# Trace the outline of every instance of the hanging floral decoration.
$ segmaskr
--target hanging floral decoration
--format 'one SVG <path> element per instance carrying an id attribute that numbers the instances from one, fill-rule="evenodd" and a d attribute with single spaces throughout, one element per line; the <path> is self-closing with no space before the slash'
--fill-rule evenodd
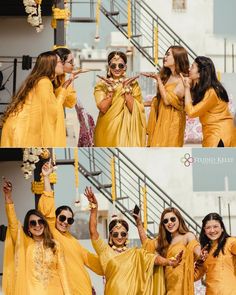
<path id="1" fill-rule="evenodd" d="M 23 3 L 25 7 L 25 10 L 28 15 L 27 21 L 34 27 L 36 28 L 36 32 L 40 33 L 43 29 L 42 19 L 41 12 L 41 6 L 42 0 L 23 0 Z"/>

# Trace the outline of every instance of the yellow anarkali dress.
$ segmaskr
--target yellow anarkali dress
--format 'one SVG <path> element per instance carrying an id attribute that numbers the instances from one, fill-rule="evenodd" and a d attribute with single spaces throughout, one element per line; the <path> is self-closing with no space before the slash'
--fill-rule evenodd
<path id="1" fill-rule="evenodd" d="M 107 147 L 111 146 L 114 147 L 118 146 L 131 147 L 141 147 L 145 146 L 146 136 L 146 123 L 144 107 L 142 100 L 141 90 L 139 85 L 137 81 L 131 85 L 132 91 L 131 93 L 134 99 L 132 114 L 129 110 L 126 104 L 123 91 L 124 89 L 121 83 L 115 90 L 113 97 L 111 105 L 105 114 L 100 112 L 96 123 L 95 132 L 95 146 L 100 147 Z M 106 98 L 106 95 L 108 91 L 107 87 L 104 82 L 99 82 L 95 87 L 94 94 L 97 106 L 100 104 L 102 100 Z"/>
<path id="2" fill-rule="evenodd" d="M 37 242 L 23 233 L 23 228 L 16 218 L 14 206 L 13 204 L 7 204 L 6 208 L 9 224 L 5 243 L 3 273 L 3 289 L 4 295 L 71 295 L 68 283 L 63 252 L 62 251 L 58 242 L 56 242 L 56 250 L 54 254 L 51 248 L 46 248 L 43 246 L 43 242 Z"/>
<path id="3" fill-rule="evenodd" d="M 186 245 L 181 242 L 169 246 L 166 258 L 174 257 L 178 254 L 183 250 L 183 255 L 181 263 L 175 268 L 168 266 L 165 267 L 164 273 L 165 275 L 166 295 L 194 295 L 194 248 L 199 245 L 199 241 L 193 240 Z M 146 239 L 143 244 L 143 247 L 148 251 L 152 253 L 156 253 L 156 246 L 157 240 Z M 153 295 L 158 293 L 153 292 Z"/>
<path id="4" fill-rule="evenodd" d="M 202 125 L 203 138 L 202 145 L 204 147 L 217 147 L 221 139 L 223 142 L 225 147 L 235 146 L 234 139 L 234 133 L 233 118 L 229 110 L 228 103 L 220 99 L 213 88 L 207 90 L 202 101 L 193 106 L 191 102 L 185 106 L 185 110 L 189 117 L 198 117 Z"/>
<path id="5" fill-rule="evenodd" d="M 224 255 L 221 250 L 218 257 L 213 257 L 213 254 L 217 247 L 217 243 L 215 242 L 207 257 L 206 261 L 201 265 L 196 265 L 195 270 L 195 280 L 198 280 L 206 274 L 206 295 L 236 295 L 236 238 L 232 237 L 228 237 L 224 249 Z"/>
<path id="6" fill-rule="evenodd" d="M 153 289 L 153 279 L 154 263 L 156 255 L 149 253 L 143 249 L 133 248 L 127 250 L 121 253 L 116 252 L 103 240 L 100 238 L 97 240 L 92 240 L 93 246 L 100 258 L 101 264 L 105 275 L 106 281 L 104 295 L 152 295 Z M 165 293 L 156 293 L 156 295 L 161 295 Z"/>
<path id="7" fill-rule="evenodd" d="M 170 104 L 166 106 L 162 98 L 154 97 L 152 102 L 151 107 L 147 128 L 148 140 L 147 146 L 154 147 L 182 147 L 184 142 L 184 135 L 186 120 L 186 116 L 184 110 L 184 101 L 177 96 L 174 92 L 177 83 L 165 84 L 165 88 L 167 95 L 167 99 Z"/>
<path id="8" fill-rule="evenodd" d="M 3 126 L 1 141 L 1 147 L 30 147 L 34 146 L 47 147 L 66 147 L 65 121 L 64 116 L 63 106 L 66 101 L 66 97 L 70 91 L 61 87 L 57 94 L 57 98 L 54 93 L 53 85 L 49 78 L 43 77 L 29 93 L 21 109 L 16 114 L 12 113 L 9 116 Z"/>
<path id="9" fill-rule="evenodd" d="M 73 295 L 92 295 L 92 286 L 90 278 L 85 266 L 89 267 L 93 271 L 100 275 L 103 275 L 103 271 L 98 258 L 97 255 L 91 253 L 80 245 L 79 241 L 70 234 L 69 232 L 63 233 L 57 230 L 55 226 L 56 221 L 55 212 L 55 203 L 54 196 L 53 192 L 44 192 L 39 201 L 38 208 L 45 216 L 48 221 L 51 231 L 56 240 L 59 242 L 65 254 L 66 270 L 68 274 L 68 278 L 70 287 Z"/>

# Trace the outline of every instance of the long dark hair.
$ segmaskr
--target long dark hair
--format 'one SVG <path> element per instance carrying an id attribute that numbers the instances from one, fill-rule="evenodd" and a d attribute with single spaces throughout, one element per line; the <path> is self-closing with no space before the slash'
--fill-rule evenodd
<path id="1" fill-rule="evenodd" d="M 198 67 L 198 71 L 200 76 L 199 81 L 194 87 L 192 87 L 191 91 L 193 99 L 193 105 L 195 105 L 200 102 L 203 98 L 205 94 L 208 89 L 213 88 L 220 99 L 226 102 L 229 102 L 228 94 L 223 86 L 219 81 L 217 78 L 215 67 L 211 59 L 207 57 L 203 56 L 199 56 L 193 61 L 195 61 Z"/>
<path id="2" fill-rule="evenodd" d="M 182 73 L 188 75 L 189 71 L 189 63 L 188 54 L 185 48 L 181 46 L 171 46 L 167 49 L 166 54 L 171 49 L 175 63 L 175 68 L 176 74 L 178 74 Z M 160 76 L 163 83 L 165 84 L 169 78 L 171 74 L 171 70 L 165 66 L 164 65 L 160 71 Z"/>
<path id="3" fill-rule="evenodd" d="M 213 256 L 217 258 L 221 250 L 224 255 L 224 248 L 227 238 L 231 236 L 227 233 L 227 232 L 221 216 L 217 213 L 208 213 L 210 214 L 206 215 L 202 221 L 202 226 L 200 236 L 200 243 L 202 248 L 208 245 L 206 250 L 209 252 L 211 250 L 212 246 L 212 241 L 206 236 L 205 231 L 205 227 L 207 222 L 211 220 L 214 220 L 219 222 L 223 231 L 218 241 L 217 249 L 214 251 Z"/>
<path id="4" fill-rule="evenodd" d="M 39 81 L 42 77 L 47 77 L 51 80 L 55 78 L 55 70 L 57 63 L 57 57 L 56 53 L 51 51 L 47 51 L 42 53 L 38 56 L 35 64 L 33 69 L 29 75 L 23 83 L 15 95 L 14 97 L 13 95 L 12 101 L 9 105 L 3 116 L 2 121 L 2 122 L 6 122 L 5 121 L 11 113 L 16 113 L 20 111 L 23 105 L 24 104 L 28 94 L 35 86 Z"/>
<path id="5" fill-rule="evenodd" d="M 108 65 L 109 66 L 111 62 L 111 61 L 115 55 L 117 55 L 123 60 L 126 65 L 127 63 L 127 57 L 125 53 L 121 51 L 113 51 L 111 52 L 110 52 L 107 59 Z M 107 78 L 111 77 L 111 75 L 109 73 L 109 69 L 108 67 L 107 74 Z"/>
<path id="6" fill-rule="evenodd" d="M 179 227 L 178 230 L 179 234 L 183 235 L 190 231 L 189 230 L 186 225 L 184 220 L 181 214 L 177 209 L 173 207 L 168 207 L 170 208 L 166 208 L 162 213 L 159 226 L 159 232 L 157 240 L 157 252 L 164 257 L 166 257 L 167 251 L 172 239 L 171 233 L 167 230 L 166 229 L 163 223 L 163 221 L 165 214 L 172 212 L 174 214 L 175 214 L 178 219 L 179 223 Z"/>
<path id="7" fill-rule="evenodd" d="M 63 48 L 58 48 L 53 51 L 54 52 L 59 56 L 63 64 L 64 65 L 69 55 L 70 53 L 71 55 L 71 51 L 67 48 L 61 47 Z M 55 89 L 61 86 L 63 83 L 65 79 L 65 74 L 60 75 L 56 76 L 55 80 L 53 81 L 53 85 Z"/>
<path id="8" fill-rule="evenodd" d="M 63 210 L 70 211 L 72 213 L 72 217 L 74 217 L 74 214 L 72 210 L 69 206 L 65 205 L 58 207 L 55 212 L 56 217 L 58 217 L 59 214 L 60 216 L 60 214 Z"/>
<path id="9" fill-rule="evenodd" d="M 32 209 L 27 212 L 25 217 L 24 220 L 23 230 L 25 234 L 31 238 L 33 238 L 32 237 L 29 232 L 29 219 L 31 215 L 35 215 L 42 219 L 44 222 L 43 240 L 43 244 L 45 248 L 51 248 L 54 254 L 56 250 L 56 244 L 54 240 L 53 241 L 53 236 L 49 228 L 49 226 L 46 219 L 43 214 L 39 211 L 35 209 Z"/>

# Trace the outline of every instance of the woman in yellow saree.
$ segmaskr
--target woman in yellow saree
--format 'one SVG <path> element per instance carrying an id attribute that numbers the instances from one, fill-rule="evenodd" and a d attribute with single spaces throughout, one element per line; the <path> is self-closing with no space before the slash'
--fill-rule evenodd
<path id="1" fill-rule="evenodd" d="M 184 87 L 179 73 L 188 74 L 189 66 L 187 51 L 182 46 L 170 46 L 165 55 L 163 67 L 160 72 L 160 74 L 148 74 L 142 73 L 147 77 L 154 78 L 157 82 L 157 95 L 153 98 L 147 127 L 148 141 L 147 146 L 154 147 L 182 147 L 184 142 L 184 135 L 186 120 L 186 116 L 184 110 Z"/>
<path id="2" fill-rule="evenodd" d="M 62 126 L 64 121 L 64 114 L 61 110 L 67 94 L 67 88 L 75 77 L 71 78 L 64 82 L 59 92 L 55 96 L 52 82 L 56 76 L 63 74 L 63 66 L 59 57 L 53 52 L 49 51 L 40 54 L 37 59 L 34 68 L 30 74 L 19 89 L 3 116 L 3 127 L 1 139 L 1 147 L 30 147 L 34 146 L 49 147 L 65 146 L 65 132 L 58 132 L 58 126 Z"/>
<path id="3" fill-rule="evenodd" d="M 105 275 L 106 281 L 104 295 L 153 295 L 153 273 L 155 265 L 163 266 L 168 265 L 171 267 L 178 265 L 181 259 L 181 252 L 173 260 L 164 258 L 159 255 L 149 253 L 143 249 L 133 248 L 128 249 L 127 244 L 128 232 L 129 228 L 128 224 L 125 220 L 116 218 L 109 223 L 109 244 L 99 237 L 99 234 L 97 230 L 97 218 L 98 204 L 95 196 L 93 193 L 91 188 L 86 188 L 85 195 L 90 203 L 90 220 L 89 224 L 90 234 L 93 246 L 100 258 L 100 261 Z M 155 295 L 164 295 L 164 293 L 158 293 Z M 163 283 L 160 277 L 159 283 Z"/>
<path id="4" fill-rule="evenodd" d="M 202 229 L 200 235 L 200 239 L 201 247 L 207 252 L 202 260 L 197 261 L 195 267 L 195 271 L 194 275 L 196 280 L 200 279 L 206 274 L 205 284 L 206 282 L 206 295 L 235 295 L 236 277 L 236 237 L 230 237 L 226 231 L 222 218 L 219 214 L 215 213 L 210 213 L 206 215 L 202 221 Z"/>
<path id="5" fill-rule="evenodd" d="M 61 206 L 56 209 L 54 195 L 50 183 L 49 176 L 52 171 L 52 167 L 50 163 L 45 163 L 42 168 L 42 174 L 44 181 L 44 192 L 41 196 L 39 201 L 38 208 L 45 216 L 49 224 L 50 229 L 54 237 L 60 244 L 65 254 L 65 258 L 66 268 L 71 289 L 73 295 L 92 295 L 92 286 L 89 274 L 85 266 L 89 267 L 93 271 L 99 275 L 103 275 L 103 271 L 98 258 L 95 254 L 91 253 L 81 245 L 79 241 L 69 232 L 70 228 L 74 221 L 74 214 L 72 210 L 69 206 Z"/>
<path id="6" fill-rule="evenodd" d="M 152 253 L 157 253 L 167 258 L 174 257 L 181 251 L 183 251 L 183 258 L 180 264 L 176 268 L 172 268 L 167 265 L 164 270 L 165 275 L 166 295 L 194 295 L 194 260 L 197 259 L 201 252 L 199 243 L 193 233 L 190 233 L 179 211 L 175 208 L 168 208 L 163 211 L 161 216 L 159 228 L 159 233 L 157 238 L 153 240 L 148 239 L 143 228 L 140 218 L 136 218 L 137 225 L 141 241 L 143 245 L 144 249 Z M 153 294 L 155 294 L 155 285 Z"/>
<path id="7" fill-rule="evenodd" d="M 139 76 L 133 78 L 125 79 L 125 75 L 127 59 L 126 55 L 122 52 L 114 52 L 109 53 L 108 60 L 108 64 L 109 68 L 107 78 L 101 77 L 101 81 L 95 86 L 94 93 L 97 106 L 100 112 L 97 121 L 95 129 L 95 146 L 100 147 L 118 146 L 135 147 L 135 146 L 140 147 L 145 146 L 146 136 L 146 127 L 144 106 L 142 100 L 141 90 L 137 81 L 134 80 Z"/>
<path id="8" fill-rule="evenodd" d="M 236 144 L 235 140 L 236 130 L 233 123 L 233 117 L 229 109 L 229 97 L 223 85 L 218 81 L 214 65 L 210 58 L 202 56 L 198 56 L 193 63 L 189 72 L 189 78 L 186 77 L 182 77 L 185 88 L 185 110 L 190 118 L 198 117 L 202 125 L 203 138 L 202 145 L 204 147 L 228 147 L 235 146 Z"/>
<path id="9" fill-rule="evenodd" d="M 50 295 L 54 294 L 59 295 L 71 295 L 68 283 L 63 253 L 58 242 L 54 241 L 47 222 L 43 215 L 38 211 L 33 209 L 28 211 L 25 217 L 23 228 L 17 219 L 11 195 L 12 187 L 11 183 L 5 180 L 3 187 L 4 197 L 5 195 L 6 210 L 8 221 L 8 227 L 4 253 L 3 278 L 3 291 L 4 295 Z"/>

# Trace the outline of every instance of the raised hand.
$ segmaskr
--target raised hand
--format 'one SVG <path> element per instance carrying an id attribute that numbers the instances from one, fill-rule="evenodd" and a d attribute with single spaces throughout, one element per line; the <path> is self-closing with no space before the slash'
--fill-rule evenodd
<path id="1" fill-rule="evenodd" d="M 2 188 L 4 193 L 5 201 L 7 203 L 13 203 L 12 198 L 12 183 L 9 181 L 3 176 L 2 178 L 3 180 L 3 184 Z"/>
<path id="2" fill-rule="evenodd" d="M 42 175 L 45 177 L 49 176 L 53 171 L 53 167 L 51 163 L 51 158 L 50 161 L 45 163 L 42 167 Z"/>
<path id="3" fill-rule="evenodd" d="M 125 79 L 123 82 L 123 87 L 127 87 L 128 86 L 138 78 L 139 78 L 139 75 L 136 75 L 136 76 L 129 78 Z"/>
<path id="4" fill-rule="evenodd" d="M 184 77 L 182 73 L 180 73 L 180 76 L 182 80 L 183 84 L 185 88 L 191 88 L 192 80 L 188 77 Z"/>
<path id="5" fill-rule="evenodd" d="M 208 244 L 204 246 L 201 250 L 200 257 L 200 259 L 203 263 L 207 258 L 209 253 L 208 253 L 207 249 L 209 245 Z"/>
<path id="6" fill-rule="evenodd" d="M 141 75 L 146 77 L 155 79 L 157 82 L 158 80 L 160 77 L 161 76 L 157 73 L 158 74 L 152 73 L 147 73 L 143 72 L 142 74 L 141 72 Z"/>
<path id="7" fill-rule="evenodd" d="M 108 78 L 98 75 L 96 76 L 99 78 L 104 82 L 106 82 L 104 83 L 108 86 L 113 86 L 114 84 L 114 82 Z"/>
<path id="8" fill-rule="evenodd" d="M 97 204 L 98 204 L 95 196 L 93 192 L 91 187 L 86 187 L 85 190 L 84 194 L 87 198 L 89 202 L 97 206 Z"/>

